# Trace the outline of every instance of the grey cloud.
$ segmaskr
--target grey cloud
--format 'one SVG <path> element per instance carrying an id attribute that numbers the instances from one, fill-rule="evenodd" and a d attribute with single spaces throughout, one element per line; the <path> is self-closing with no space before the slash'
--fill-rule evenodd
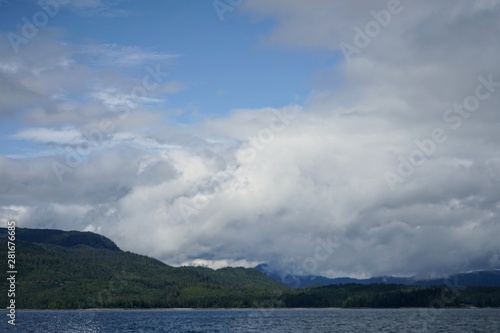
<path id="1" fill-rule="evenodd" d="M 475 3 L 447 1 L 402 1 L 406 9 L 349 64 L 341 62 L 329 74 L 342 76 L 343 85 L 335 92 L 319 87 L 304 106 L 285 106 L 281 109 L 236 110 L 230 115 L 181 129 L 156 125 L 160 115 L 146 108 L 143 116 L 132 114 L 115 128 L 114 134 L 134 133 L 131 140 L 118 140 L 116 135 L 110 135 L 102 146 L 90 152 L 83 163 L 59 183 L 51 168 L 53 160 L 64 162 L 64 153 L 53 158 L 19 159 L 0 158 L 0 208 L 3 215 L 17 218 L 28 226 L 44 226 L 78 229 L 93 228 L 117 241 L 122 248 L 158 257 L 166 262 L 178 264 L 198 259 L 222 262 L 266 262 L 293 273 L 363 276 L 388 274 L 429 276 L 473 269 L 499 268 L 498 248 L 500 198 L 498 192 L 500 169 L 498 122 L 499 89 L 455 129 L 443 120 L 443 112 L 473 93 L 480 75 L 500 81 L 498 36 L 499 8 L 497 2 L 491 2 L 487 10 Z M 362 26 L 370 18 L 370 10 L 384 8 L 387 3 L 311 1 L 247 1 L 241 7 L 254 15 L 275 17 L 278 22 L 268 41 L 293 47 L 337 49 L 340 41 L 352 42 L 354 25 Z M 436 127 L 443 128 L 448 138 L 392 193 L 384 177 L 386 170 L 397 170 L 400 156 L 407 158 L 416 147 L 415 140 L 425 140 Z M 295 108 L 298 115 L 257 150 L 251 161 L 245 161 L 239 153 L 252 146 L 247 142 L 269 126 L 273 114 Z M 91 121 L 74 120 L 89 127 L 102 118 L 106 109 L 98 100 L 80 107 L 93 116 Z M 121 75 L 113 74 L 105 78 L 127 85 L 129 81 Z M 337 244 L 326 256 L 320 245 L 327 241 Z M 31 114 L 33 122 L 42 122 L 42 110 Z M 133 132 L 137 125 L 150 128 L 147 133 Z M 59 85 L 58 73 L 53 74 L 54 88 Z M 88 77 L 87 69 L 80 69 L 81 77 Z"/>

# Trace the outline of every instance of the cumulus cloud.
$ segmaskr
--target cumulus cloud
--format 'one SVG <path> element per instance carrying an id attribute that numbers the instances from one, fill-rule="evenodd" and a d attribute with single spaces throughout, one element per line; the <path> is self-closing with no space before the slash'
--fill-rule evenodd
<path id="1" fill-rule="evenodd" d="M 89 152 L 75 166 L 68 166 L 67 155 L 17 159 L 0 156 L 0 213 L 7 218 L 16 218 L 21 226 L 87 230 L 95 230 L 115 240 L 121 248 L 154 256 L 170 264 L 231 265 L 249 266 L 266 261 L 277 269 L 298 274 L 321 274 L 331 276 L 415 275 L 424 277 L 475 269 L 499 268 L 498 247 L 500 197 L 498 187 L 500 176 L 499 136 L 498 131 L 500 96 L 499 46 L 498 42 L 500 8 L 498 1 L 464 2 L 401 1 L 403 9 L 367 46 L 324 74 L 342 78 L 342 85 L 334 90 L 318 85 L 305 105 L 288 105 L 281 108 L 239 109 L 226 116 L 183 127 L 159 123 L 154 103 L 142 103 L 143 119 L 138 127 L 133 113 L 105 137 L 108 144 Z M 362 29 L 374 18 L 370 12 L 387 9 L 387 2 L 271 1 L 244 2 L 242 10 L 256 18 L 273 18 L 277 24 L 264 41 L 275 47 L 326 49 L 343 58 L 340 43 L 354 43 L 356 25 Z M 125 97 L 134 81 L 122 74 L 98 76 L 102 86 L 110 89 L 90 92 L 77 85 L 63 102 L 52 100 L 57 88 L 63 86 L 62 68 L 45 70 L 46 87 L 35 87 L 33 69 L 46 67 L 12 60 L 0 68 L 8 79 L 24 84 L 25 89 L 15 89 L 20 95 L 26 91 L 56 108 L 42 111 L 28 108 L 29 119 L 39 126 L 56 118 L 72 124 L 91 126 L 128 100 L 112 94 L 117 88 Z M 35 128 L 24 130 L 16 135 L 32 141 L 69 143 L 76 132 Z M 481 92 L 490 94 L 472 111 L 456 111 L 455 104 L 463 104 L 481 83 Z M 96 74 L 90 67 L 74 64 L 64 69 L 79 74 L 83 83 Z M 398 170 L 419 149 L 421 158 L 403 177 Z M 61 182 L 54 171 L 54 161 L 68 167 Z M 388 171 L 402 178 L 391 188 L 387 181 Z M 91 97 L 86 101 L 68 100 L 77 91 Z M 440 142 L 433 140 L 433 130 L 441 129 Z M 124 55 L 123 62 L 138 59 Z M 88 117 L 73 115 L 79 109 Z M 494 81 L 488 88 L 481 80 Z M 23 72 L 24 80 L 12 75 Z M 24 105 L 18 98 L 11 105 Z M 60 51 L 71 59 L 71 51 Z"/>

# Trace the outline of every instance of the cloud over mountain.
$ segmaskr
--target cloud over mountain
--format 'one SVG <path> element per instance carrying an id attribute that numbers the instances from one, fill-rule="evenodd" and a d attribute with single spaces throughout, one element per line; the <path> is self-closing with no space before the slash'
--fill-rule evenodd
<path id="1" fill-rule="evenodd" d="M 12 126 L 12 134 L 1 141 L 24 140 L 33 146 L 0 156 L 0 217 L 19 220 L 19 226 L 85 230 L 94 230 L 116 241 L 120 248 L 154 256 L 170 264 L 247 265 L 264 262 L 293 273 L 334 276 L 414 275 L 429 277 L 466 270 L 499 268 L 500 146 L 499 124 L 500 86 L 499 1 L 404 1 L 398 2 L 266 1 L 245 1 L 238 9 L 243 15 L 237 19 L 273 20 L 274 26 L 261 40 L 263 47 L 290 50 L 323 50 L 340 59 L 332 67 L 323 69 L 306 103 L 291 103 L 280 107 L 242 108 L 180 126 L 171 120 L 172 110 L 166 100 L 191 84 L 164 76 L 154 89 L 146 89 L 144 84 L 157 62 L 164 72 L 176 67 L 171 60 L 184 55 L 102 44 L 97 49 L 112 52 L 113 60 L 96 51 L 96 45 L 68 45 L 57 31 L 48 29 L 25 47 L 30 49 L 14 58 L 4 34 L 0 46 L 0 119 L 8 123 L 21 116 L 23 126 Z M 347 57 L 340 44 L 350 44 L 358 50 Z M 323 82 L 341 82 L 334 88 Z M 364 38 L 367 45 L 363 47 L 358 42 Z"/>

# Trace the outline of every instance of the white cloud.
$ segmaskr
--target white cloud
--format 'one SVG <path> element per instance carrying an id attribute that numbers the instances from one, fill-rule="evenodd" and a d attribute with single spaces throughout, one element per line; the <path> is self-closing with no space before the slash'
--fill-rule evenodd
<path id="1" fill-rule="evenodd" d="M 54 129 L 42 128 L 27 128 L 29 129 L 24 129 L 15 134 L 13 137 L 17 139 L 30 140 L 43 143 L 71 144 L 76 144 L 84 142 L 85 140 L 81 135 L 79 131 L 73 128 L 65 128 L 58 130 Z"/>
<path id="2" fill-rule="evenodd" d="M 179 57 L 179 54 L 161 52 L 149 51 L 133 46 L 123 46 L 115 44 L 97 43 L 90 43 L 80 49 L 80 54 L 93 57 L 95 63 L 102 65 L 108 66 L 110 65 L 122 67 L 141 66 L 169 62 Z"/>
<path id="3" fill-rule="evenodd" d="M 68 3 L 69 7 L 70 6 L 78 13 L 82 15 L 89 16 L 100 16 L 109 18 L 124 17 L 134 16 L 138 15 L 138 13 L 120 8 L 118 8 L 118 1 L 90 0 L 73 0 Z"/>
<path id="4" fill-rule="evenodd" d="M 195 260 L 184 262 L 179 265 L 182 266 L 197 266 L 206 267 L 214 269 L 218 269 L 226 267 L 239 267 L 252 268 L 257 266 L 260 262 L 249 262 L 245 260 L 231 260 L 233 259 L 225 260 L 213 260 L 195 259 Z"/>

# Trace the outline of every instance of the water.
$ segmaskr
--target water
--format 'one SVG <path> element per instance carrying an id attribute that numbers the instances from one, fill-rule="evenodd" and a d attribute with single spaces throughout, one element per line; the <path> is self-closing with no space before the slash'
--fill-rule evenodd
<path id="1" fill-rule="evenodd" d="M 121 333 L 134 332 L 143 333 L 164 332 L 195 333 L 222 332 L 226 333 L 241 332 L 268 332 L 272 333 L 291 332 L 312 332 L 316 333 L 337 332 L 341 333 L 376 332 L 385 332 L 390 333 L 405 332 L 453 332 L 500 333 L 500 309 L 454 309 L 440 310 L 418 309 L 315 309 L 285 310 L 112 310 L 44 311 L 17 311 L 16 327 L 7 324 L 6 312 L 2 310 L 1 332 L 72 333 L 80 332 L 91 333 Z"/>

